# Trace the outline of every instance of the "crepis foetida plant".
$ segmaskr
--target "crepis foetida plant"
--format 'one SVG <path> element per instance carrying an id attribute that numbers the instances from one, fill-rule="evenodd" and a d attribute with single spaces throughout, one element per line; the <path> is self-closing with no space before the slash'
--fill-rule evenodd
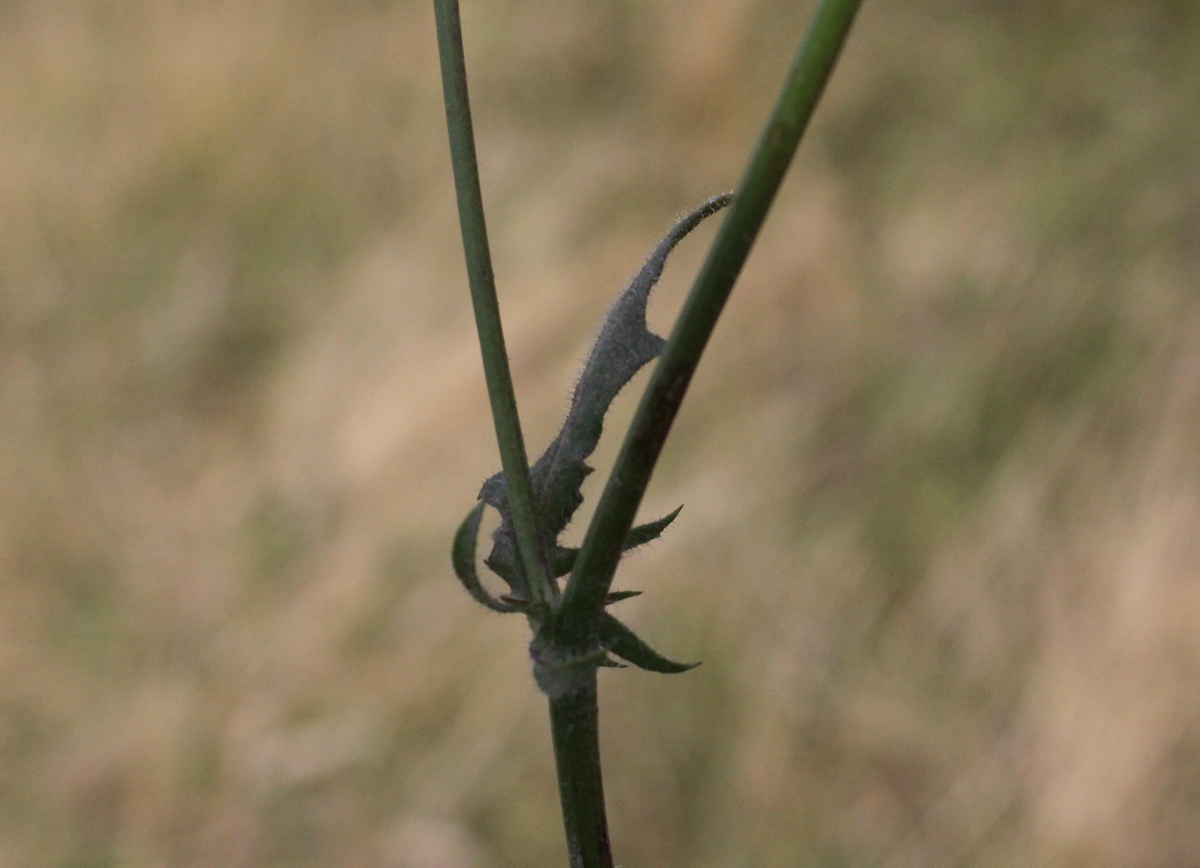
<path id="1" fill-rule="evenodd" d="M 772 203 L 847 36 L 861 0 L 821 0 L 735 193 L 711 197 L 677 222 L 609 310 L 578 377 L 562 429 L 532 465 L 527 463 L 504 342 L 489 252 L 468 95 L 458 0 L 434 0 L 450 149 L 469 284 L 503 470 L 484 481 L 476 504 L 458 529 L 452 547 L 453 569 L 468 592 L 490 610 L 525 614 L 534 635 L 530 647 L 535 680 L 548 699 L 560 798 L 571 868 L 612 868 L 598 743 L 597 669 L 631 664 L 658 673 L 680 673 L 693 667 L 661 656 L 607 610 L 609 606 L 638 592 L 609 590 L 621 554 L 658 538 L 680 511 L 637 526 L 633 518 L 696 366 Z M 658 359 L 579 550 L 559 541 L 583 500 L 581 488 L 612 400 L 641 368 Z M 646 325 L 647 302 L 673 248 L 705 219 L 729 206 L 668 340 L 652 333 Z M 483 513 L 490 506 L 500 517 L 484 564 L 508 589 L 495 596 L 481 583 L 476 567 L 476 551 Z"/>
<path id="2" fill-rule="evenodd" d="M 661 276 L 669 254 L 688 233 L 731 201 L 731 193 L 710 198 L 679 220 L 652 252 L 644 266 L 610 307 L 576 383 L 565 421 L 558 433 L 529 471 L 539 538 L 538 545 L 557 592 L 557 580 L 571 573 L 580 550 L 564 546 L 558 541 L 583 501 L 581 485 L 593 469 L 586 462 L 600 440 L 605 415 L 618 393 L 642 367 L 660 355 L 666 342 L 647 328 L 646 313 L 650 293 Z M 488 478 L 478 495 L 480 501 L 463 522 L 454 540 L 452 561 L 458 577 L 473 598 L 494 611 L 527 613 L 542 631 L 552 625 L 552 613 L 533 609 L 529 580 L 522 565 L 504 474 L 500 472 Z M 536 679 L 551 698 L 571 685 L 570 669 L 580 666 L 621 666 L 610 655 L 652 672 L 673 674 L 685 671 L 697 664 L 677 663 L 659 654 L 612 615 L 605 611 L 599 619 L 597 635 L 599 649 L 587 659 L 563 662 L 548 655 L 549 637 L 539 632 L 531 647 Z M 507 585 L 509 592 L 498 597 L 489 593 L 480 581 L 475 566 L 477 537 L 485 505 L 498 510 L 501 522 L 492 535 L 492 550 L 483 563 Z M 657 539 L 679 513 L 678 509 L 661 518 L 632 528 L 623 541 L 624 552 Z M 641 592 L 625 591 L 607 594 L 606 605 Z"/>

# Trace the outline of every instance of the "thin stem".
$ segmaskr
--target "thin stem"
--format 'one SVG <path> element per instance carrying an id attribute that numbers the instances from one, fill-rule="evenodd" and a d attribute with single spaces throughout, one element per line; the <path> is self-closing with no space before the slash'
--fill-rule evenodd
<path id="1" fill-rule="evenodd" d="M 666 438 L 709 337 L 763 223 L 846 38 L 861 0 L 823 0 L 798 50 L 770 119 L 765 127 L 731 205 L 652 375 L 593 517 L 562 599 L 558 620 L 562 641 L 584 649 L 594 641 L 596 625 L 627 535 Z"/>
<path id="2" fill-rule="evenodd" d="M 551 582 L 540 548 L 528 466 L 502 328 L 487 237 L 469 103 L 458 0 L 435 0 L 434 4 L 450 147 L 467 271 L 490 402 L 520 556 L 534 602 L 552 604 L 558 599 L 557 587 Z"/>
<path id="3" fill-rule="evenodd" d="M 571 868 L 612 868 L 613 864 L 608 832 L 600 764 L 596 672 L 593 668 L 583 688 L 550 700 L 550 714 L 561 802 Z"/>

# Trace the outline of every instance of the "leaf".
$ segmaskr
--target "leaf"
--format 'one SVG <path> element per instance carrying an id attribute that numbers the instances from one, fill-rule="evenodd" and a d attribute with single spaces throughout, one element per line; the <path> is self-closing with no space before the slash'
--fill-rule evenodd
<path id="1" fill-rule="evenodd" d="M 558 434 L 531 468 L 531 484 L 544 550 L 550 553 L 551 565 L 556 573 L 574 557 L 571 550 L 558 547 L 556 541 L 582 502 L 581 484 L 593 469 L 585 463 L 598 444 L 608 407 L 623 387 L 645 364 L 659 355 L 666 341 L 648 330 L 645 317 L 649 294 L 661 275 L 670 251 L 696 226 L 730 202 L 730 193 L 710 198 L 678 222 L 655 249 L 642 269 L 612 305 L 598 334 L 574 389 L 568 414 Z M 525 596 L 524 578 L 519 572 L 515 537 L 503 474 L 498 472 L 486 481 L 480 490 L 480 499 L 499 510 L 503 520 L 493 535 L 494 547 L 486 562 L 508 570 L 508 575 L 501 574 L 518 595 Z M 636 545 L 654 538 L 667 521 L 653 535 L 640 540 Z"/>
<path id="2" fill-rule="evenodd" d="M 681 510 L 682 506 L 663 518 L 632 528 L 626 537 L 622 549 L 624 553 L 658 538 L 662 532 L 677 516 Z M 579 548 L 567 548 L 556 546 L 552 559 L 553 574 L 556 579 L 571 573 L 579 552 Z"/>
<path id="3" fill-rule="evenodd" d="M 620 601 L 641 595 L 644 592 L 633 590 L 620 591 L 610 592 L 606 595 L 604 605 L 608 606 Z"/>
<path id="4" fill-rule="evenodd" d="M 623 545 L 623 552 L 628 551 L 657 539 L 679 514 L 683 507 L 681 506 L 665 516 L 652 522 L 633 527 L 626 536 Z"/>
<path id="5" fill-rule="evenodd" d="M 556 545 L 554 553 L 551 559 L 554 578 L 559 578 L 568 574 L 572 571 L 575 562 L 579 553 L 579 549 L 571 547 L 562 547 Z"/>
<path id="6" fill-rule="evenodd" d="M 599 627 L 599 640 L 602 647 L 632 664 L 646 670 L 666 674 L 677 674 L 693 668 L 700 663 L 688 664 L 673 661 L 657 653 L 635 634 L 613 616 L 602 612 Z"/>
<path id="7" fill-rule="evenodd" d="M 455 534 L 452 550 L 452 561 L 456 575 L 473 598 L 492 610 L 505 613 L 521 611 L 525 606 L 504 602 L 491 596 L 482 585 L 478 578 L 475 567 L 476 542 L 485 504 L 481 500 L 466 517 Z"/>

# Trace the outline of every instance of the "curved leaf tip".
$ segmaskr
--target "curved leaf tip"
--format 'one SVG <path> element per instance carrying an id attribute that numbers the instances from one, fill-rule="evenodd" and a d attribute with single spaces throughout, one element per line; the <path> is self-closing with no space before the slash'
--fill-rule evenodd
<path id="1" fill-rule="evenodd" d="M 456 532 L 452 548 L 452 563 L 457 577 L 471 596 L 486 607 L 495 611 L 506 613 L 521 611 L 528 605 L 504 601 L 492 597 L 483 586 L 478 577 L 475 566 L 476 543 L 485 503 L 481 500 L 468 514 Z"/>
<path id="2" fill-rule="evenodd" d="M 627 627 L 610 614 L 603 613 L 600 620 L 599 637 L 601 647 L 634 665 L 646 670 L 666 674 L 677 674 L 696 667 L 699 663 L 682 663 L 671 660 L 657 653 Z"/>

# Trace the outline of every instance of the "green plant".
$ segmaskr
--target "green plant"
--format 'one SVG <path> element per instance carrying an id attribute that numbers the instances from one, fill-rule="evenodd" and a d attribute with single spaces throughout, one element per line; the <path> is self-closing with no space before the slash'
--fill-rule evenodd
<path id="1" fill-rule="evenodd" d="M 434 0 L 451 152 L 468 276 L 503 470 L 485 482 L 477 504 L 457 531 L 453 547 L 454 570 L 473 597 L 494 611 L 525 614 L 534 633 L 530 648 L 536 682 L 548 698 L 567 844 L 572 868 L 612 868 L 605 812 L 598 738 L 596 673 L 600 666 L 621 666 L 609 654 L 654 672 L 679 673 L 692 667 L 662 657 L 605 610 L 631 592 L 609 593 L 621 553 L 658 537 L 679 511 L 635 528 L 633 519 L 702 352 L 771 205 L 839 53 L 861 0 L 822 0 L 736 192 L 711 198 L 677 223 L 610 310 L 579 378 L 566 421 L 554 441 L 531 467 L 527 461 L 502 332 L 487 239 L 472 128 L 457 0 Z M 557 539 L 582 501 L 580 485 L 591 469 L 585 463 L 598 442 L 608 405 L 631 377 L 655 356 L 659 358 L 579 550 L 563 547 Z M 706 217 L 729 205 L 728 212 L 668 340 L 649 333 L 645 320 L 646 301 L 673 247 Z M 475 569 L 476 540 L 485 504 L 499 510 L 501 521 L 485 564 L 509 586 L 508 594 L 493 598 L 480 582 Z"/>

